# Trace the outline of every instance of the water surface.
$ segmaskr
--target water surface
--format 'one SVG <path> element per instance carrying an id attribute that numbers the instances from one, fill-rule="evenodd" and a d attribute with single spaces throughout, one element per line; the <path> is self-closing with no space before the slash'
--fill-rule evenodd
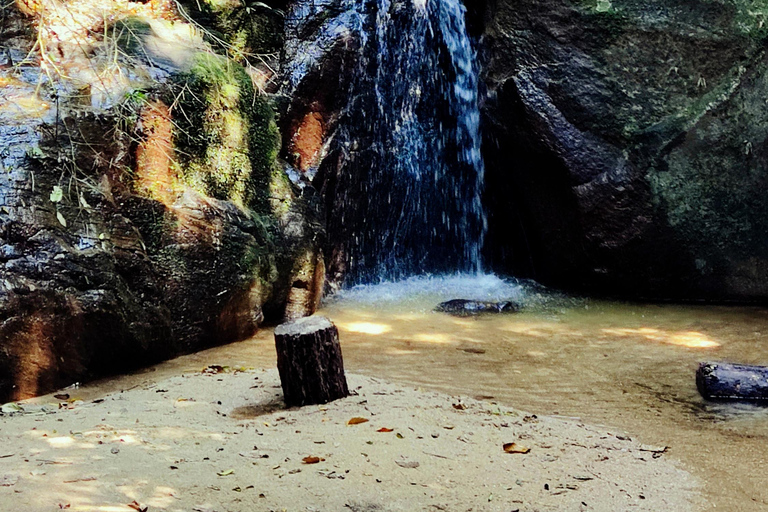
<path id="1" fill-rule="evenodd" d="M 768 365 L 768 310 L 763 308 L 622 303 L 555 296 L 522 286 L 506 285 L 487 275 L 473 285 L 468 281 L 438 286 L 416 280 L 404 287 L 361 288 L 326 306 L 324 311 L 340 328 L 345 360 L 350 370 L 457 394 L 465 394 L 499 402 L 538 413 L 567 416 L 619 428 L 647 443 L 669 446 L 668 456 L 681 460 L 687 469 L 703 479 L 713 509 L 739 511 L 768 509 L 768 491 L 765 467 L 768 457 L 768 408 L 741 404 L 715 404 L 704 401 L 696 391 L 694 375 L 699 361 L 718 360 Z M 441 299 L 462 298 L 519 298 L 529 305 L 519 313 L 471 318 L 458 318 L 431 311 Z"/>

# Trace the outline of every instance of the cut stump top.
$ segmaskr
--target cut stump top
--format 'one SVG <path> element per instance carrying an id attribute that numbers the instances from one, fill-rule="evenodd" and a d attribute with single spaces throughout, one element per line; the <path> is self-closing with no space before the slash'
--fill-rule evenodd
<path id="1" fill-rule="evenodd" d="M 302 318 L 290 322 L 279 325 L 275 330 L 275 336 L 295 336 L 314 332 L 332 328 L 333 325 L 329 318 L 321 315 L 315 315 Z"/>

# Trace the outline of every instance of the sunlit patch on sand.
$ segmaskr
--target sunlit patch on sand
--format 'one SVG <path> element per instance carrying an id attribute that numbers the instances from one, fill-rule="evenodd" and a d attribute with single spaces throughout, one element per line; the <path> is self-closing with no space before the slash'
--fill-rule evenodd
<path id="1" fill-rule="evenodd" d="M 352 322 L 350 323 L 342 323 L 338 324 L 341 329 L 350 332 L 373 335 L 380 335 L 391 331 L 391 326 L 386 324 L 367 322 Z"/>
<path id="2" fill-rule="evenodd" d="M 703 348 L 701 349 L 721 347 L 721 344 L 713 340 L 703 333 L 695 331 L 669 331 L 653 328 L 607 328 L 602 330 L 603 333 L 616 336 L 627 337 L 640 336 L 652 341 L 657 341 L 662 343 L 690 348 Z"/>

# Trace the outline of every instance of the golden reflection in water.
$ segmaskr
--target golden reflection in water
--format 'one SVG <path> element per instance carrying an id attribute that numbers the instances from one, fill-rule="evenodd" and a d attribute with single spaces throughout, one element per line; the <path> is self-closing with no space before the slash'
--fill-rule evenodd
<path id="1" fill-rule="evenodd" d="M 529 321 L 525 319 L 516 319 L 515 323 L 506 323 L 499 327 L 500 330 L 517 334 L 539 338 L 544 338 L 559 334 L 565 334 L 569 336 L 580 337 L 585 334 L 566 325 L 561 325 L 553 323 L 548 323 L 537 321 Z"/>
<path id="2" fill-rule="evenodd" d="M 394 348 L 390 348 L 386 350 L 386 353 L 390 355 L 410 355 L 416 354 L 420 353 L 416 350 L 409 350 Z"/>
<path id="3" fill-rule="evenodd" d="M 372 335 L 380 335 L 391 331 L 391 326 L 386 324 L 367 322 L 352 322 L 350 323 L 339 323 L 337 324 L 340 329 L 350 332 Z"/>
<path id="4" fill-rule="evenodd" d="M 703 333 L 695 331 L 670 331 L 654 328 L 649 328 L 608 328 L 602 329 L 603 333 L 611 335 L 624 337 L 637 336 L 643 337 L 651 341 L 655 341 L 667 344 L 692 348 L 706 349 L 720 347 L 721 344 L 713 340 Z"/>
<path id="5" fill-rule="evenodd" d="M 414 340 L 425 343 L 446 344 L 456 341 L 455 337 L 446 334 L 440 333 L 419 333 L 412 336 Z"/>
<path id="6" fill-rule="evenodd" d="M 470 328 L 475 326 L 476 325 L 476 321 L 472 320 L 462 319 L 453 318 L 455 319 L 452 319 L 452 323 L 466 328 Z"/>

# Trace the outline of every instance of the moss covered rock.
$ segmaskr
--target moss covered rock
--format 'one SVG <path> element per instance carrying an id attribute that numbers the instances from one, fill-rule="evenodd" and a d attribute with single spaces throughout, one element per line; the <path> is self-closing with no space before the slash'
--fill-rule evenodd
<path id="1" fill-rule="evenodd" d="M 173 84 L 166 96 L 167 104 L 172 105 L 174 145 L 178 170 L 186 183 L 202 193 L 223 200 L 231 200 L 243 207 L 249 207 L 266 214 L 270 177 L 279 148 L 279 138 L 272 108 L 265 96 L 255 94 L 251 79 L 242 66 L 224 57 L 202 51 L 195 56 L 192 68 L 173 77 Z"/>

